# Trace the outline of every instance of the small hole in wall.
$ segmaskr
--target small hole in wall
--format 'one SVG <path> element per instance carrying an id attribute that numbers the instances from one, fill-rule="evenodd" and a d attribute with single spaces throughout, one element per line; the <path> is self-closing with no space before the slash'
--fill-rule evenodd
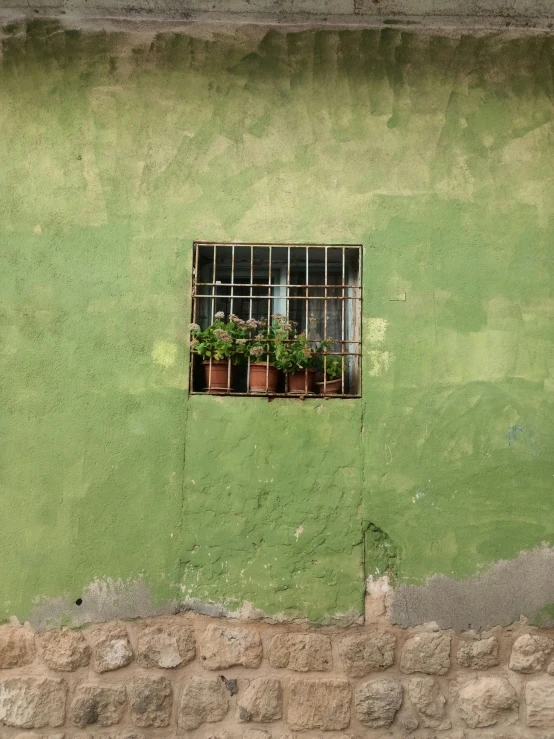
<path id="1" fill-rule="evenodd" d="M 82 602 L 82 598 L 78 598 L 75 602 L 75 603 L 77 606 L 81 606 L 83 601 Z"/>

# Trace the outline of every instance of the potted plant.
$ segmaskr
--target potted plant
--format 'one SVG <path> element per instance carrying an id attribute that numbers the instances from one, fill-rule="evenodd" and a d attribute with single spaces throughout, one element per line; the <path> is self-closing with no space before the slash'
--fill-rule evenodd
<path id="1" fill-rule="evenodd" d="M 296 334 L 294 330 L 294 322 L 284 322 L 281 327 L 286 336 L 278 340 L 275 346 L 275 366 L 287 375 L 289 393 L 299 395 L 314 392 L 314 380 L 317 369 L 314 365 L 316 356 L 319 348 L 313 349 L 305 333 Z"/>
<path id="2" fill-rule="evenodd" d="M 327 395 L 334 395 L 341 394 L 342 384 L 343 364 L 342 357 L 330 354 L 322 353 L 319 357 L 319 365 L 320 369 L 323 374 L 325 379 L 316 383 L 319 393 Z"/>
<path id="3" fill-rule="evenodd" d="M 281 323 L 283 317 L 277 314 L 273 318 L 271 325 L 267 326 L 265 319 L 257 323 L 259 330 L 250 342 L 249 354 L 250 358 L 249 375 L 249 382 L 248 386 L 249 392 L 256 394 L 276 393 L 279 377 L 279 371 L 274 364 L 276 341 L 282 341 L 283 329 Z"/>
<path id="4" fill-rule="evenodd" d="M 190 329 L 192 338 L 190 344 L 191 350 L 202 358 L 207 392 L 214 393 L 229 391 L 232 386 L 234 374 L 234 366 L 246 360 L 249 333 L 253 326 L 252 322 L 243 321 L 235 316 L 230 316 L 227 323 L 223 312 L 217 312 L 213 323 L 204 330 L 196 323 L 191 324 Z"/>

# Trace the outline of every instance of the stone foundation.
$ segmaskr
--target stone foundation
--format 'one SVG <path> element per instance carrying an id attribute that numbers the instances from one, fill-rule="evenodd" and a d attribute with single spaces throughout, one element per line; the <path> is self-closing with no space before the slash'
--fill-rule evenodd
<path id="1" fill-rule="evenodd" d="M 368 625 L 314 630 L 304 626 L 243 623 L 187 614 L 92 626 L 84 630 L 34 632 L 30 627 L 13 624 L 0 626 L 0 739 L 18 737 L 60 739 L 131 739 L 185 736 L 197 739 L 276 739 L 330 737 L 403 737 L 459 739 L 474 737 L 509 739 L 554 737 L 554 633 L 519 624 L 481 634 L 441 631 L 429 628 L 405 630 L 393 626 L 380 615 Z"/>

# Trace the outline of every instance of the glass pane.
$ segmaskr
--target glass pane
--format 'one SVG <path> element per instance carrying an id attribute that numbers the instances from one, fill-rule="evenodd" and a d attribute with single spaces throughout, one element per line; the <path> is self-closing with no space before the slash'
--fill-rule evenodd
<path id="1" fill-rule="evenodd" d="M 298 331 L 306 331 L 307 303 L 306 299 L 308 295 L 306 280 L 307 258 L 307 247 L 292 247 L 290 254 L 290 280 L 288 310 L 288 315 L 290 320 L 296 322 Z"/>
<path id="2" fill-rule="evenodd" d="M 272 301 L 271 314 L 281 314 L 286 316 L 288 314 L 287 297 L 287 291 L 289 272 L 289 248 L 279 246 L 272 248 L 271 275 L 272 291 L 271 289 Z"/>
<path id="3" fill-rule="evenodd" d="M 196 277 L 198 284 L 196 288 L 196 310 L 195 321 L 203 328 L 207 327 L 212 321 L 212 309 L 214 290 L 214 247 L 202 245 L 198 247 L 198 271 Z"/>
<path id="4" fill-rule="evenodd" d="M 197 247 L 198 249 L 198 273 L 196 276 L 197 282 L 201 283 L 206 282 L 213 283 L 213 270 L 214 248 L 213 246 L 207 246 L 201 245 Z"/>
<path id="5" fill-rule="evenodd" d="M 350 285 L 357 286 L 359 285 L 359 249 L 346 247 L 345 250 L 345 263 L 346 283 Z"/>

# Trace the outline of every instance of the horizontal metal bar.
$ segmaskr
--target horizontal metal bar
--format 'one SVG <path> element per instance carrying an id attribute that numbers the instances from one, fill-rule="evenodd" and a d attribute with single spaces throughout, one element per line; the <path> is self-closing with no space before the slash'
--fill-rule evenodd
<path id="1" fill-rule="evenodd" d="M 254 247 L 279 247 L 318 248 L 324 247 L 335 248 L 351 248 L 361 250 L 362 244 L 322 243 L 300 243 L 278 242 L 227 242 L 195 241 L 193 246 L 205 246 L 230 247 L 235 246 Z"/>
<path id="2" fill-rule="evenodd" d="M 361 352 L 354 351 L 352 352 L 326 351 L 321 352 L 321 356 L 361 356 Z M 354 344 L 361 345 L 361 340 L 347 340 L 333 339 L 333 344 Z M 294 343 L 296 339 L 285 339 L 281 341 L 283 344 L 290 343 Z M 321 343 L 322 340 L 312 339 L 308 343 L 317 344 Z M 256 339 L 246 339 L 247 343 L 254 343 Z"/>
<path id="3" fill-rule="evenodd" d="M 363 356 L 361 352 L 354 351 L 352 352 L 321 352 L 319 356 L 326 356 L 330 357 L 337 356 L 347 356 L 358 357 Z M 361 344 L 361 341 L 352 341 L 334 340 L 333 343 L 338 344 Z M 282 343 L 292 343 L 292 340 L 285 341 Z M 312 342 L 315 343 L 321 343 L 319 342 Z M 191 354 L 195 354 L 192 351 Z"/>
<path id="4" fill-rule="evenodd" d="M 223 298 L 230 298 L 232 297 L 242 299 L 273 299 L 278 299 L 282 296 L 269 295 L 239 296 L 227 294 L 218 294 L 214 296 L 203 294 L 196 294 L 194 298 L 214 298 L 215 300 Z M 323 296 L 314 296 L 310 295 L 308 300 L 344 300 L 361 301 L 361 297 L 349 296 L 327 296 L 327 299 Z M 305 301 L 307 296 L 290 296 L 289 300 L 300 300 Z M 278 285 L 273 285 L 270 287 L 281 287 Z"/>
<path id="5" fill-rule="evenodd" d="M 254 393 L 250 392 L 218 391 L 207 392 L 205 391 L 197 391 L 191 390 L 190 395 L 207 395 L 211 396 L 216 395 L 228 396 L 257 397 L 269 397 L 274 398 L 278 397 L 303 398 L 332 399 L 343 398 L 359 398 L 362 396 L 358 394 L 343 394 L 325 395 L 322 393 L 281 393 L 259 392 Z"/>
<path id="6" fill-rule="evenodd" d="M 316 283 L 298 284 L 291 284 L 287 283 L 282 285 L 277 285 L 278 287 L 299 288 L 327 288 L 342 289 L 347 288 L 352 289 L 361 290 L 361 286 L 357 284 L 320 284 Z M 236 283 L 219 281 L 215 283 L 207 282 L 195 282 L 196 286 L 205 286 L 210 287 L 214 286 L 219 287 L 240 287 L 244 288 L 255 287 L 275 287 L 276 283 Z M 250 296 L 238 296 L 242 298 Z M 301 297 L 304 299 L 305 295 Z"/>

